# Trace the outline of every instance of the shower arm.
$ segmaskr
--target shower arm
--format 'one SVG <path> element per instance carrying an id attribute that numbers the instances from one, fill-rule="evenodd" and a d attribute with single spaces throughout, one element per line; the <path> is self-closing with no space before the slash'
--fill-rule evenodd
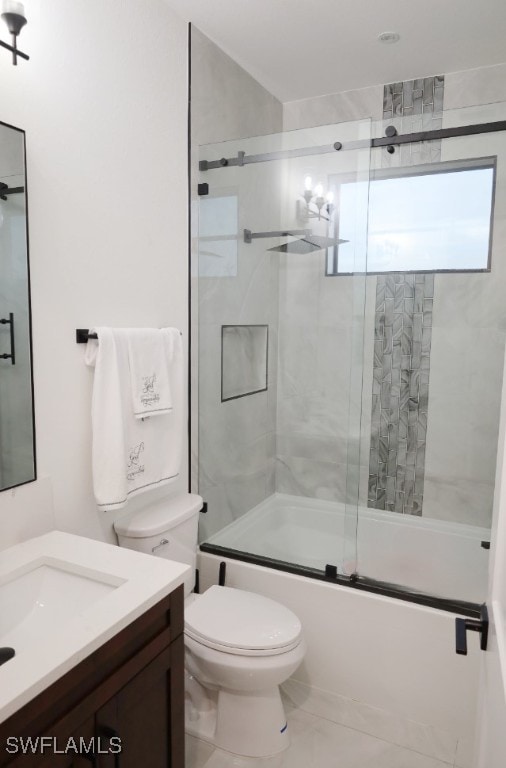
<path id="1" fill-rule="evenodd" d="M 280 231 L 274 231 L 254 233 L 248 229 L 244 229 L 244 242 L 249 244 L 252 243 L 253 239 L 265 238 L 286 237 L 292 236 L 295 237 L 309 237 L 312 233 L 311 229 L 306 229 L 296 230 L 296 229 Z"/>

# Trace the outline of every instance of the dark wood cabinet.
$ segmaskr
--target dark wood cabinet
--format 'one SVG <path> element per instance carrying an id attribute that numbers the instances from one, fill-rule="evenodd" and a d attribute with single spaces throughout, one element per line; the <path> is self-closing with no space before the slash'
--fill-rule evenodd
<path id="1" fill-rule="evenodd" d="M 12 768 L 144 768 L 184 768 L 184 650 L 183 627 L 183 586 L 179 588 L 131 624 L 0 725 L 0 766 Z"/>

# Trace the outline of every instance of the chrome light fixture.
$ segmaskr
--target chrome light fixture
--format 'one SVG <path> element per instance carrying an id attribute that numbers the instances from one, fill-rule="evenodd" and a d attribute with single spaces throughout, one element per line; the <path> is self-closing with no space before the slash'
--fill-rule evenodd
<path id="1" fill-rule="evenodd" d="M 333 193 L 330 191 L 325 194 L 321 183 L 317 184 L 313 191 L 312 184 L 312 180 L 310 176 L 306 176 L 304 184 L 305 189 L 302 195 L 303 200 L 297 200 L 297 208 L 296 212 L 298 221 L 305 221 L 312 219 L 330 221 L 335 208 L 333 201 Z"/>
<path id="2" fill-rule="evenodd" d="M 13 56 L 12 64 L 16 66 L 18 56 L 28 61 L 30 56 L 17 49 L 17 37 L 27 22 L 25 15 L 23 3 L 12 0 L 4 0 L 1 17 L 6 24 L 12 39 L 12 44 L 10 45 L 0 40 L 0 46 L 12 52 Z"/>

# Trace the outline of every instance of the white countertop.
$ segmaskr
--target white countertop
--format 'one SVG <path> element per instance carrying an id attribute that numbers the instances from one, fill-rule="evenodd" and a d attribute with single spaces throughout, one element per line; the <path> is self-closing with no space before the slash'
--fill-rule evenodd
<path id="1" fill-rule="evenodd" d="M 41 636 L 32 647 L 22 648 L 16 656 L 0 666 L 0 723 L 6 719 L 181 584 L 190 569 L 187 565 L 82 537 L 58 531 L 53 531 L 0 552 L 0 587 L 14 578 L 41 566 L 48 566 L 80 576 L 84 576 L 114 587 L 88 607 L 74 609 L 75 613 L 53 632 L 49 629 L 46 636 Z"/>

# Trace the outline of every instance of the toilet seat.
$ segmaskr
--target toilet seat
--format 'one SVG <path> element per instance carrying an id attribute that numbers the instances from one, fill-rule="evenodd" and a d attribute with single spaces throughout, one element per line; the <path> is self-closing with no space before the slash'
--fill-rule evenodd
<path id="1" fill-rule="evenodd" d="M 276 655 L 290 651 L 300 643 L 302 632 L 301 623 L 295 614 L 284 606 L 268 598 L 254 593 L 227 587 L 212 586 L 185 608 L 185 635 L 202 645 L 225 653 L 252 656 Z"/>

